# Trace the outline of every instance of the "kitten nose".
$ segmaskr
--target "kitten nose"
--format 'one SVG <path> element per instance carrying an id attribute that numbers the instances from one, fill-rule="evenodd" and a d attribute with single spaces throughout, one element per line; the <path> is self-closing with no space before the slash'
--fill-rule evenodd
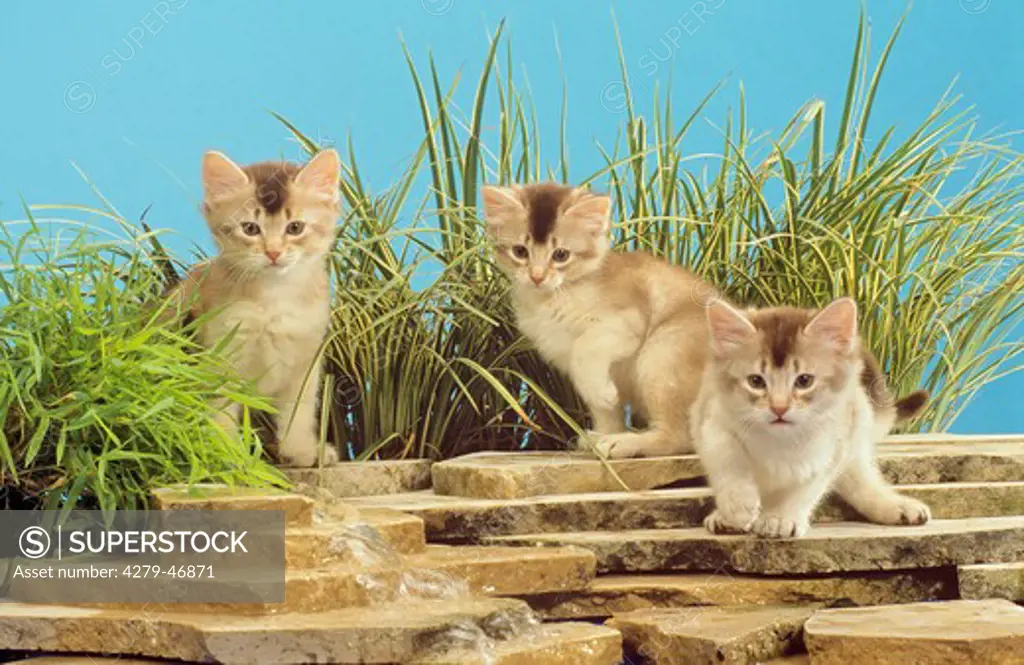
<path id="1" fill-rule="evenodd" d="M 544 280 L 544 271 L 539 271 L 531 270 L 529 275 L 532 282 L 536 285 L 540 285 Z"/>
<path id="2" fill-rule="evenodd" d="M 279 251 L 272 251 L 268 250 L 264 253 L 272 262 L 276 262 L 276 261 L 282 253 Z"/>
<path id="3" fill-rule="evenodd" d="M 780 418 L 787 413 L 789 409 L 789 405 L 785 404 L 780 406 L 773 404 L 770 407 L 771 412 Z"/>

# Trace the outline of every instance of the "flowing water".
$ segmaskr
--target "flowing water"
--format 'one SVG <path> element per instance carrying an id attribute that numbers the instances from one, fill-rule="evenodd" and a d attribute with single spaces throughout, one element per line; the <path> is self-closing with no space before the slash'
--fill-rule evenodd
<path id="1" fill-rule="evenodd" d="M 410 566 L 410 562 L 384 539 L 378 530 L 369 524 L 356 520 L 342 522 L 329 546 L 332 553 L 341 556 L 346 555 L 365 570 L 356 578 L 374 604 L 393 603 L 405 601 L 430 602 L 447 602 L 473 598 L 468 581 L 442 570 Z M 456 621 L 434 635 L 426 646 L 425 653 L 457 651 L 473 654 L 477 662 L 487 665 L 496 662 L 495 649 L 499 642 L 530 634 L 543 628 L 533 611 L 524 608 L 513 611 L 495 613 L 483 621 L 463 620 Z M 330 504 L 341 503 L 317 491 L 315 496 L 327 509 L 317 511 L 315 521 L 322 524 L 338 521 L 331 514 Z"/>

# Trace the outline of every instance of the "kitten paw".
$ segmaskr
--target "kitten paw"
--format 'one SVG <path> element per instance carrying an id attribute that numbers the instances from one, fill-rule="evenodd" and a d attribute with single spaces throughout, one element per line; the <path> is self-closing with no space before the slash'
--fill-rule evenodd
<path id="1" fill-rule="evenodd" d="M 724 516 L 722 512 L 718 510 L 714 510 L 711 514 L 706 517 L 704 521 L 704 526 L 710 533 L 718 535 L 725 534 L 742 534 L 749 530 L 750 524 L 739 524 L 732 522 Z"/>
<path id="2" fill-rule="evenodd" d="M 595 432 L 588 432 L 589 440 L 595 453 L 607 459 L 622 459 L 642 456 L 635 446 L 631 444 L 629 437 L 618 436 L 613 434 L 603 434 Z"/>
<path id="3" fill-rule="evenodd" d="M 756 535 L 766 538 L 793 538 L 805 535 L 809 529 L 809 524 L 807 520 L 798 520 L 772 515 L 762 515 L 755 520 L 751 529 Z"/>
<path id="4" fill-rule="evenodd" d="M 926 523 L 931 519 L 931 515 L 929 507 L 921 501 L 907 497 L 902 497 L 897 507 L 899 519 L 899 524 L 906 525 L 921 525 Z"/>
<path id="5" fill-rule="evenodd" d="M 289 445 L 282 443 L 279 449 L 279 455 L 288 466 L 305 468 L 318 466 L 319 445 Z M 339 460 L 339 454 L 333 446 L 327 445 L 324 450 L 323 459 L 323 466 L 335 465 Z"/>

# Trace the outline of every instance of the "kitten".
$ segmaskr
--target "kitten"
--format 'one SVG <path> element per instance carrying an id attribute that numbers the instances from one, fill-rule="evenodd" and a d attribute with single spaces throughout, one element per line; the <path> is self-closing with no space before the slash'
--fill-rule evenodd
<path id="1" fill-rule="evenodd" d="M 311 466 L 317 463 L 316 393 L 320 380 L 319 348 L 327 332 L 330 313 L 330 291 L 326 257 L 333 244 L 340 207 L 338 186 L 340 163 L 335 150 L 321 151 L 304 167 L 288 162 L 264 162 L 240 167 L 218 151 L 206 152 L 202 166 L 204 193 L 203 211 L 220 253 L 215 258 L 192 269 L 173 295 L 181 307 L 187 302 L 193 317 L 211 313 L 200 328 L 200 342 L 210 347 L 234 331 L 228 350 L 228 358 L 243 377 L 255 381 L 261 394 L 270 397 L 278 411 L 276 419 L 280 458 L 296 466 Z M 238 405 L 218 404 L 217 422 L 229 432 L 237 431 Z M 337 462 L 336 451 L 327 446 L 324 463 Z"/>
<path id="2" fill-rule="evenodd" d="M 920 390 L 893 402 L 878 364 L 858 338 L 856 305 L 852 299 L 842 297 L 819 312 L 790 308 L 738 311 L 720 300 L 707 309 L 712 351 L 698 399 L 692 410 L 693 435 L 715 496 L 716 508 L 704 523 L 711 532 L 750 531 L 765 537 L 791 537 L 806 534 L 814 508 L 831 488 L 870 521 L 885 524 L 923 524 L 931 518 L 929 508 L 920 501 L 898 494 L 883 479 L 874 460 L 876 442 L 896 424 L 916 416 L 927 402 L 928 394 Z"/>
<path id="3" fill-rule="evenodd" d="M 546 183 L 533 185 L 483 188 L 484 212 L 498 265 L 509 275 L 518 327 L 551 365 L 567 373 L 591 414 L 597 452 L 612 458 L 674 455 L 693 451 L 688 424 L 689 407 L 697 395 L 708 346 L 704 309 L 713 289 L 683 269 L 645 253 L 622 253 L 610 251 L 610 198 L 559 184 Z M 646 431 L 626 432 L 624 408 L 629 403 L 633 415 L 647 423 Z"/>

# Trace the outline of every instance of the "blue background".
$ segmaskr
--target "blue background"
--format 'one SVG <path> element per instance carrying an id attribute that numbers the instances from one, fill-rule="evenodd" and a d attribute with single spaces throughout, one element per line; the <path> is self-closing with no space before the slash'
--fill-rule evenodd
<path id="1" fill-rule="evenodd" d="M 20 197 L 31 203 L 95 203 L 95 196 L 69 163 L 72 159 L 129 220 L 152 202 L 151 223 L 178 232 L 170 247 L 183 254 L 193 243 L 211 247 L 198 214 L 200 155 L 209 148 L 221 149 L 240 162 L 280 157 L 299 159 L 303 154 L 268 111 L 279 111 L 312 137 L 341 146 L 352 137 L 364 177 L 375 190 L 387 187 L 408 162 L 421 137 L 421 120 L 399 41 L 403 37 L 422 71 L 432 51 L 446 83 L 461 75 L 459 106 L 468 109 L 490 33 L 507 16 L 519 81 L 530 81 L 551 166 L 555 165 L 562 83 L 558 53 L 568 81 L 570 176 L 586 175 L 602 164 L 595 143 L 610 144 L 622 119 L 612 105 L 619 77 L 611 4 L 589 0 L 474 2 L 467 0 L 415 0 L 368 2 L 304 2 L 165 0 L 125 0 L 103 3 L 15 2 L 5 6 L 0 36 L 0 219 L 22 218 Z M 715 124 L 724 122 L 727 107 L 736 103 L 740 80 L 745 86 L 751 126 L 777 133 L 802 103 L 813 97 L 825 100 L 831 130 L 839 115 L 861 2 L 857 0 L 803 1 L 713 0 L 631 1 L 613 5 L 635 94 L 641 103 L 671 80 L 677 113 L 687 112 L 723 77 L 727 86 L 709 108 L 688 146 L 694 151 L 719 149 Z M 886 72 L 872 121 L 875 138 L 890 124 L 907 130 L 921 120 L 957 75 L 956 89 L 976 109 L 982 129 L 1021 129 L 1024 3 L 1013 0 L 932 0 L 914 5 Z M 954 426 L 960 432 L 1024 432 L 1024 373 L 989 386 Z M 872 50 L 876 56 L 905 7 L 890 0 L 866 1 L 873 28 Z M 699 18 L 701 4 L 714 12 Z"/>

